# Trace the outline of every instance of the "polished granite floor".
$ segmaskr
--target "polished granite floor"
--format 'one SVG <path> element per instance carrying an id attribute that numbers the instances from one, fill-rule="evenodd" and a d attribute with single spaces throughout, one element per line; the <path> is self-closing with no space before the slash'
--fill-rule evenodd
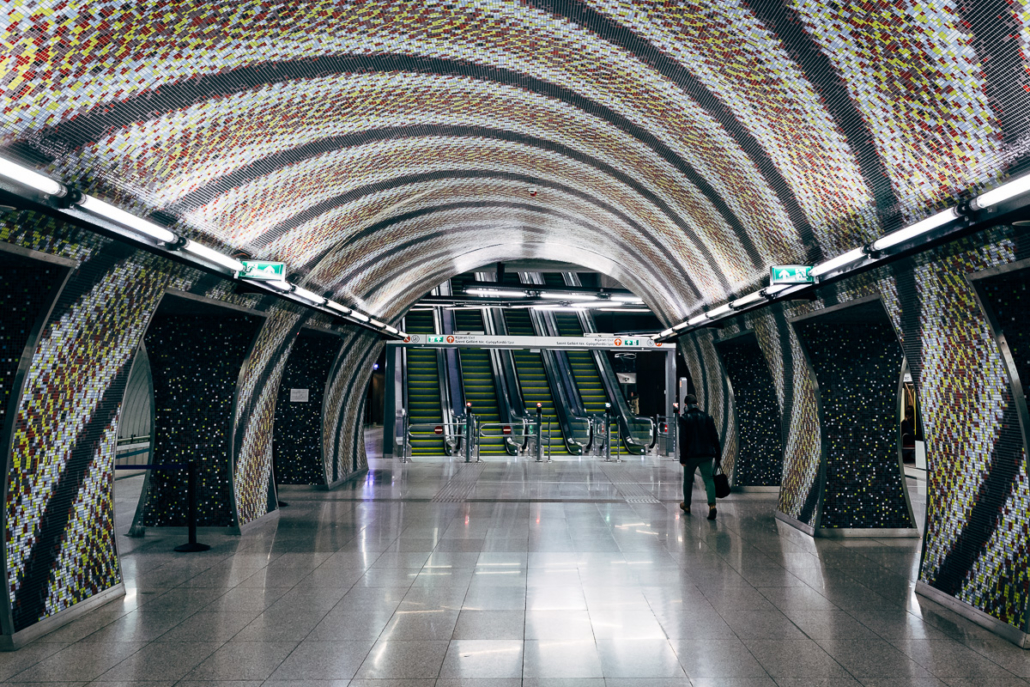
<path id="1" fill-rule="evenodd" d="M 431 459 L 406 465 L 375 459 L 367 479 L 333 492 L 286 486 L 281 518 L 238 538 L 204 531 L 211 552 L 176 555 L 182 534 L 150 531 L 142 540 L 119 537 L 128 595 L 0 659 L 0 681 L 169 685 L 332 685 L 352 687 L 620 687 L 700 685 L 1023 685 L 1030 663 L 1024 652 L 912 593 L 919 539 L 815 541 L 773 519 L 775 494 L 737 494 L 721 502 L 718 521 L 680 514 L 678 464 L 668 460 L 635 459 L 616 465 L 589 459 L 538 464 L 512 461 L 468 465 Z M 141 481 L 133 477 L 116 483 L 119 533 L 127 529 Z M 910 479 L 920 521 L 925 497 Z"/>

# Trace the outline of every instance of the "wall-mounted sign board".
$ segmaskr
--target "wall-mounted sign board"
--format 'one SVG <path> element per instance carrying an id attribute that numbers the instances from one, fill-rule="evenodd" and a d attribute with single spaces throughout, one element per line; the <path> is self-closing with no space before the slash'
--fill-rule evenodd
<path id="1" fill-rule="evenodd" d="M 411 334 L 402 342 L 391 341 L 386 344 L 410 347 L 458 347 L 481 348 L 522 349 L 563 349 L 580 350 L 603 349 L 613 350 L 660 351 L 675 350 L 675 345 L 670 343 L 656 343 L 651 337 L 619 337 L 615 336 L 567 337 L 509 336 L 491 335 L 437 335 Z"/>
<path id="2" fill-rule="evenodd" d="M 264 281 L 283 281 L 286 277 L 286 265 L 282 262 L 258 261 L 241 261 L 245 269 L 240 273 L 240 277 L 246 279 Z"/>
<path id="3" fill-rule="evenodd" d="M 771 272 L 770 277 L 770 285 L 783 284 L 800 284 L 813 283 L 814 280 L 811 274 L 812 266 L 802 265 L 777 265 L 770 268 Z"/>
<path id="4" fill-rule="evenodd" d="M 290 402 L 309 402 L 309 389 L 300 389 L 290 388 Z"/>

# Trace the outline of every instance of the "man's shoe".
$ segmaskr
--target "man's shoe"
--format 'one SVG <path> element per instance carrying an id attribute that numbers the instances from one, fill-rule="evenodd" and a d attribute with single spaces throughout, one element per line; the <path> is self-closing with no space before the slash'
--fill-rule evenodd
<path id="1" fill-rule="evenodd" d="M 687 502 L 680 502 L 680 507 L 686 514 L 690 514 L 690 507 L 685 503 Z"/>
<path id="2" fill-rule="evenodd" d="M 716 520 L 717 510 L 715 506 L 711 506 L 707 518 L 709 520 Z"/>

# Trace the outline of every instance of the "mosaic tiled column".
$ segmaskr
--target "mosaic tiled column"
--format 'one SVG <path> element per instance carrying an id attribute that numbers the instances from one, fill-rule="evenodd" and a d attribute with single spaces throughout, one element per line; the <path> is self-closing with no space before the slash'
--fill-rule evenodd
<path id="1" fill-rule="evenodd" d="M 776 396 L 776 389 L 764 356 L 753 331 L 745 331 L 730 338 L 723 338 L 714 343 L 729 379 L 738 430 L 738 450 L 733 483 L 735 487 L 765 487 L 778 488 L 783 468 L 783 445 L 781 433 L 781 412 Z"/>
<path id="2" fill-rule="evenodd" d="M 262 324 L 263 318 L 230 310 L 213 314 L 183 314 L 183 305 L 175 306 L 176 297 L 168 296 L 146 333 L 146 346 L 150 358 L 155 392 L 155 435 L 154 462 L 158 464 L 184 464 L 194 460 L 198 466 L 198 526 L 237 527 L 231 476 L 231 436 L 233 407 L 243 366 L 251 350 L 253 340 Z M 147 499 L 144 520 L 146 526 L 186 526 L 186 470 L 158 470 L 151 475 L 150 492 L 140 497 Z"/>
<path id="3" fill-rule="evenodd" d="M 317 335 L 308 331 L 303 331 L 298 337 L 286 363 L 276 402 L 273 447 L 276 483 L 283 484 L 327 485 L 324 467 L 322 433 L 323 403 L 331 369 L 340 349 L 340 339 L 334 335 Z M 303 400 L 294 399 L 294 391 L 302 392 Z"/>
<path id="4" fill-rule="evenodd" d="M 903 356 L 891 323 L 879 299 L 874 297 L 820 311 L 794 322 L 815 379 L 823 450 L 822 501 L 815 528 L 822 535 L 917 536 L 904 478 L 898 446 L 898 388 Z"/>

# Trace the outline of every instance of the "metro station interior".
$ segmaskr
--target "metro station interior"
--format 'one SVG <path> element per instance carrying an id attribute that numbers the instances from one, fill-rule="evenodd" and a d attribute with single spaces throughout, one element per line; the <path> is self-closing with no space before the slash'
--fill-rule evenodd
<path id="1" fill-rule="evenodd" d="M 5 5 L 0 153 L 0 255 L 4 480 L 0 684 L 387 687 L 631 687 L 847 685 L 1022 685 L 1030 682 L 1030 418 L 1022 379 L 1030 379 L 1030 239 L 1030 9 L 1024 1 L 568 0 L 121 2 L 13 0 Z M 720 470 L 731 487 L 711 514 L 684 511 L 682 413 L 691 395 L 717 428 Z M 688 477 L 686 491 L 701 508 L 706 488 Z"/>

